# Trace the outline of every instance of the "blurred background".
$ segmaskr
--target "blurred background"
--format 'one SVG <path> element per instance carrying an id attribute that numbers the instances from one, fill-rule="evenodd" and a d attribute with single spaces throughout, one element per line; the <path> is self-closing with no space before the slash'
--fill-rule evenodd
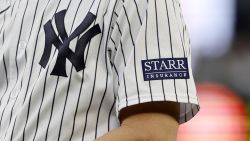
<path id="1" fill-rule="evenodd" d="M 192 46 L 193 71 L 197 85 L 197 89 L 201 105 L 201 112 L 189 122 L 181 125 L 178 141 L 207 141 L 216 140 L 223 141 L 250 141 L 250 0 L 180 0 L 182 5 L 184 19 L 185 19 L 190 35 Z"/>

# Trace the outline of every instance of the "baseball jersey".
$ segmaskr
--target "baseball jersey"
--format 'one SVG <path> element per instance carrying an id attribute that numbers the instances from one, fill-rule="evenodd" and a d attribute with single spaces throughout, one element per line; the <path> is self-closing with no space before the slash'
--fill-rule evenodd
<path id="1" fill-rule="evenodd" d="M 190 43 L 186 27 L 182 17 L 180 5 L 178 0 L 0 0 L 0 141 L 89 141 L 94 140 L 115 128 L 119 127 L 119 111 L 125 107 L 141 103 L 161 101 L 172 101 L 180 103 L 180 123 L 188 121 L 199 111 L 199 106 L 192 74 Z"/>

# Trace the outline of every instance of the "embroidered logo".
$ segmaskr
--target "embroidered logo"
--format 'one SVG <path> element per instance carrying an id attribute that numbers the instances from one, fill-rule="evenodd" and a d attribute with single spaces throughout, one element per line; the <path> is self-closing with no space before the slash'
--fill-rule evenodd
<path id="1" fill-rule="evenodd" d="M 70 61 L 77 71 L 81 71 L 85 68 L 84 59 L 84 52 L 87 45 L 94 36 L 98 35 L 101 31 L 100 26 L 97 24 L 92 27 L 87 31 L 86 31 L 94 21 L 96 18 L 96 16 L 89 12 L 79 26 L 73 31 L 71 35 L 68 36 L 68 35 L 66 31 L 64 21 L 66 13 L 66 9 L 55 14 L 55 21 L 57 30 L 59 34 L 59 37 L 56 33 L 52 25 L 52 20 L 50 20 L 44 25 L 45 37 L 45 46 L 43 54 L 39 63 L 44 69 L 47 66 L 51 53 L 52 46 L 54 45 L 58 51 L 58 54 L 56 62 L 54 67 L 50 75 L 54 75 L 67 77 L 66 70 L 66 58 Z M 70 42 L 77 37 L 76 49 L 75 47 L 75 52 L 72 51 L 69 47 Z M 79 36 L 83 33 L 84 33 L 80 38 Z"/>
<path id="2" fill-rule="evenodd" d="M 144 79 L 145 81 L 154 80 L 173 79 L 187 79 L 189 78 L 188 63 L 187 58 L 164 58 L 162 59 L 156 59 L 146 60 L 142 60 L 142 66 Z"/>

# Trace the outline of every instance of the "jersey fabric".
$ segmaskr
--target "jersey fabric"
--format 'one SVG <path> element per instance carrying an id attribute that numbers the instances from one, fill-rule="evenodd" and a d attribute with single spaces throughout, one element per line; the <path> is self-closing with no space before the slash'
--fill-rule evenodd
<path id="1" fill-rule="evenodd" d="M 194 116 L 199 110 L 198 100 L 196 96 L 196 91 L 191 68 L 191 57 L 189 37 L 182 17 L 180 5 L 178 0 L 0 0 L 0 141 L 91 141 L 113 129 L 119 127 L 118 115 L 121 109 L 128 106 L 147 102 L 162 101 L 174 101 L 180 103 L 180 123 L 186 122 Z"/>

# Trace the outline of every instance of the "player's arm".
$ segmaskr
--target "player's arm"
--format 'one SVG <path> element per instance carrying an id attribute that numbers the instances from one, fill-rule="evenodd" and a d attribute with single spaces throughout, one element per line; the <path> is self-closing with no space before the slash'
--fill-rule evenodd
<path id="1" fill-rule="evenodd" d="M 178 128 L 178 124 L 177 120 L 179 113 L 179 104 L 171 102 L 153 102 L 149 103 L 146 103 L 127 107 L 123 109 L 120 113 L 121 127 L 112 131 L 101 137 L 96 141 L 153 141 L 175 141 L 177 133 Z"/>

